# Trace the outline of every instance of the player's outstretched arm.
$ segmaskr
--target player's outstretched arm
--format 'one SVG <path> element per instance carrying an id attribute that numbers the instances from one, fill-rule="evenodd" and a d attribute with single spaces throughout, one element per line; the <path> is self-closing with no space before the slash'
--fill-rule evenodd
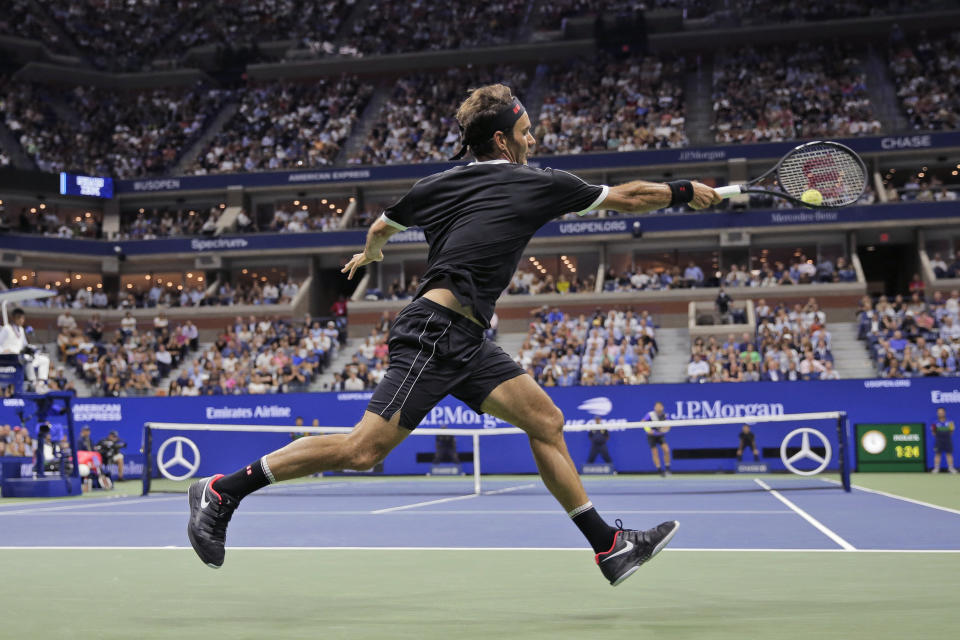
<path id="1" fill-rule="evenodd" d="M 635 181 L 620 185 L 611 187 L 607 197 L 597 208 L 633 213 L 646 213 L 670 206 L 674 199 L 674 191 L 668 183 L 659 183 L 643 181 Z M 690 186 L 693 190 L 693 194 L 688 203 L 692 209 L 702 209 L 719 203 L 723 200 L 715 190 L 699 182 L 689 182 Z"/>
<path id="2" fill-rule="evenodd" d="M 340 273 L 348 273 L 348 279 L 352 279 L 357 269 L 371 263 L 384 260 L 382 250 L 390 237 L 400 230 L 388 224 L 381 219 L 377 219 L 369 228 L 364 251 L 353 255 L 342 269 Z"/>

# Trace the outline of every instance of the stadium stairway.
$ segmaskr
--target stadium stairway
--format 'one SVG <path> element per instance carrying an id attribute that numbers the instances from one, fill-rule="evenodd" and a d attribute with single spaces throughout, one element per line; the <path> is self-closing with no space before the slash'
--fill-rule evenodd
<path id="1" fill-rule="evenodd" d="M 20 144 L 17 137 L 11 132 L 2 118 L 0 118 L 0 150 L 4 151 L 9 157 L 12 164 L 15 168 L 25 170 L 36 170 L 36 166 L 32 159 L 25 153 Z"/>
<path id="2" fill-rule="evenodd" d="M 67 55 L 76 57 L 79 60 L 86 60 L 87 57 L 74 40 L 58 22 L 51 17 L 49 8 L 43 3 L 38 0 L 28 0 L 27 4 L 32 5 L 34 10 L 31 13 L 42 21 L 58 38 L 57 47 L 62 47 L 64 51 Z"/>
<path id="3" fill-rule="evenodd" d="M 354 33 L 354 25 L 365 15 L 372 0 L 357 0 L 354 4 L 352 9 L 338 29 L 338 32 L 333 44 L 338 50 L 342 45 L 350 44 Z"/>
<path id="4" fill-rule="evenodd" d="M 546 80 L 550 69 L 549 65 L 541 62 L 536 68 L 532 82 L 526 89 L 524 96 L 524 105 L 529 114 L 539 114 L 541 110 L 545 93 L 547 88 L 547 84 Z"/>
<path id="5" fill-rule="evenodd" d="M 654 358 L 649 383 L 671 383 L 686 382 L 686 367 L 689 362 L 690 342 L 689 330 L 685 328 L 657 328 L 656 335 L 658 355 Z"/>
<path id="6" fill-rule="evenodd" d="M 331 362 L 329 367 L 320 375 L 313 380 L 307 390 L 309 392 L 329 390 L 334 380 L 334 373 L 340 373 L 351 361 L 353 356 L 358 350 L 363 343 L 365 338 L 348 339 L 346 343 L 341 346 L 337 354 Z"/>
<path id="7" fill-rule="evenodd" d="M 63 369 L 64 375 L 68 381 L 72 383 L 79 397 L 89 397 L 94 395 L 94 388 L 85 381 L 82 377 L 78 375 L 75 369 L 67 364 L 59 358 L 59 348 L 56 342 L 43 344 L 43 351 L 51 358 L 50 367 L 50 376 L 53 377 L 58 369 Z"/>
<path id="8" fill-rule="evenodd" d="M 828 326 L 831 336 L 831 351 L 834 357 L 834 366 L 842 379 L 871 378 L 877 377 L 877 372 L 871 361 L 864 342 L 858 339 L 858 331 L 857 324 L 853 322 L 839 323 L 830 322 Z"/>
<path id="9" fill-rule="evenodd" d="M 691 146 L 705 146 L 715 144 L 714 138 L 710 129 L 713 119 L 711 92 L 712 72 L 712 58 L 707 56 L 699 58 L 696 62 L 696 68 L 686 74 L 684 88 L 686 111 L 685 131 Z"/>
<path id="10" fill-rule="evenodd" d="M 391 96 L 396 82 L 392 79 L 378 83 L 374 92 L 360 116 L 352 131 L 342 146 L 339 154 L 334 164 L 338 166 L 345 166 L 349 158 L 356 154 L 363 146 L 368 136 L 378 121 L 378 117 L 384 105 Z"/>
<path id="11" fill-rule="evenodd" d="M 496 342 L 508 355 L 515 358 L 527 337 L 526 333 L 517 332 L 513 333 L 508 333 L 498 334 Z"/>
<path id="12" fill-rule="evenodd" d="M 897 94 L 884 57 L 871 46 L 868 49 L 864 67 L 867 78 L 866 88 L 877 117 L 882 124 L 884 133 L 890 133 L 909 130 L 909 123 L 903 114 Z"/>
<path id="13" fill-rule="evenodd" d="M 240 103 L 235 95 L 228 99 L 218 114 L 211 120 L 210 124 L 202 134 L 180 157 L 172 171 L 173 175 L 182 175 L 186 173 L 199 155 L 215 136 L 240 108 Z"/>

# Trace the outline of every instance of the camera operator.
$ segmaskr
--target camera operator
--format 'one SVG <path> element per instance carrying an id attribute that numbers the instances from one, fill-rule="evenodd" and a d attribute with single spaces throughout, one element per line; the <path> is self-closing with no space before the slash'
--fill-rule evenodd
<path id="1" fill-rule="evenodd" d="M 108 465 L 112 463 L 116 463 L 118 471 L 117 481 L 124 481 L 124 457 L 121 450 L 126 447 L 126 443 L 119 439 L 118 432 L 114 430 L 108 436 L 97 443 L 96 449 L 101 455 L 104 465 Z"/>

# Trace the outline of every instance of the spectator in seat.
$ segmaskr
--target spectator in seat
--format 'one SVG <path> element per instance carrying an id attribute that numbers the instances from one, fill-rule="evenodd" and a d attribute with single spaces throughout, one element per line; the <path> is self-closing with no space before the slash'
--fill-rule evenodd
<path id="1" fill-rule="evenodd" d="M 841 282 L 855 282 L 857 277 L 855 270 L 852 265 L 847 262 L 846 258 L 842 257 L 838 257 L 837 261 L 836 270 L 837 279 Z"/>
<path id="2" fill-rule="evenodd" d="M 816 266 L 815 278 L 816 282 L 825 283 L 834 282 L 834 266 L 832 261 L 828 257 L 824 256 L 820 262 Z"/>
<path id="3" fill-rule="evenodd" d="M 731 321 L 730 307 L 732 302 L 732 298 L 725 291 L 723 287 L 721 287 L 715 301 L 715 306 L 723 324 L 729 324 Z"/>
<path id="4" fill-rule="evenodd" d="M 957 251 L 954 259 L 948 267 L 947 270 L 946 277 L 951 278 L 955 278 L 960 277 L 960 251 Z"/>
<path id="5" fill-rule="evenodd" d="M 947 277 L 948 267 L 942 258 L 940 253 L 935 253 L 933 257 L 930 261 L 931 268 L 937 278 L 942 278 Z"/>
<path id="6" fill-rule="evenodd" d="M 694 353 L 693 357 L 693 361 L 688 364 L 687 371 L 687 376 L 688 382 L 701 382 L 710 376 L 710 365 L 702 359 L 702 355 L 699 353 Z"/>
<path id="7" fill-rule="evenodd" d="M 704 274 L 700 267 L 690 260 L 684 272 L 684 280 L 689 287 L 698 287 L 703 286 L 704 280 Z"/>

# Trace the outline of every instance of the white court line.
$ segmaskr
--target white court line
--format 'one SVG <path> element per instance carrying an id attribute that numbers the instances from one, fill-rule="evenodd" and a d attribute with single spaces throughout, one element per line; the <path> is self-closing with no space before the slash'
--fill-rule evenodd
<path id="1" fill-rule="evenodd" d="M 539 483 L 531 483 L 528 484 L 494 490 L 485 491 L 481 492 L 485 495 L 493 495 L 507 493 L 511 492 L 535 487 L 539 486 Z"/>
<path id="2" fill-rule="evenodd" d="M 40 498 L 30 499 L 28 502 L 6 503 L 0 498 L 0 512 L 8 508 L 11 509 L 24 508 L 32 506 L 44 506 L 52 504 L 69 503 L 76 503 L 81 496 L 77 496 L 61 498 Z M 91 500 L 114 501 L 121 501 L 135 496 L 129 495 L 115 495 L 105 494 L 101 497 L 91 499 Z M 84 504 L 88 501 L 84 499 Z"/>
<path id="3" fill-rule="evenodd" d="M 755 482 L 788 507 L 845 550 L 850 551 L 856 550 L 856 548 L 844 539 L 778 492 L 772 488 L 762 480 L 755 478 Z"/>
<path id="4" fill-rule="evenodd" d="M 462 551 L 471 552 L 477 551 L 512 552 L 549 551 L 591 553 L 587 547 L 399 547 L 305 547 L 301 546 L 279 547 L 236 547 L 230 546 L 228 551 L 299 551 Z M 99 550 L 114 551 L 192 551 L 191 547 L 182 546 L 19 546 L 0 546 L 0 551 L 58 550 L 75 551 L 95 551 Z M 846 553 L 845 549 L 794 548 L 679 548 L 671 547 L 663 550 L 668 553 L 681 552 L 728 553 Z M 960 549 L 853 549 L 853 553 L 910 554 L 960 554 Z"/>
<path id="5" fill-rule="evenodd" d="M 371 511 L 367 513 L 374 514 L 382 514 L 425 506 L 442 503 L 467 499 L 477 498 L 479 494 L 469 494 L 460 496 L 450 497 L 404 505 Z"/>
<path id="6" fill-rule="evenodd" d="M 417 508 L 418 507 L 455 501 L 476 498 L 479 494 L 469 494 L 467 495 L 457 496 L 438 499 L 376 510 L 367 512 L 371 514 L 382 514 Z M 491 495 L 505 493 L 533 487 L 537 486 L 537 483 L 530 483 L 496 490 L 486 491 L 479 495 Z"/>
<path id="7" fill-rule="evenodd" d="M 176 501 L 184 500 L 183 496 L 174 496 L 176 497 L 154 498 L 146 498 L 127 500 L 122 499 L 110 500 L 106 500 L 99 502 L 93 502 L 85 501 L 67 505 L 49 507 L 41 506 L 29 508 L 24 508 L 16 510 L 6 510 L 0 511 L 0 516 L 26 514 L 35 514 L 101 507 L 123 506 L 148 502 L 152 503 L 157 502 Z"/>
<path id="8" fill-rule="evenodd" d="M 548 510 L 419 510 L 415 512 L 399 511 L 390 512 L 399 515 L 440 515 L 444 516 L 459 515 L 519 515 L 523 516 L 538 515 L 546 515 L 562 517 L 566 515 L 559 508 Z M 766 515 L 770 514 L 777 515 L 794 514 L 793 510 L 682 510 L 664 509 L 662 510 L 618 510 L 617 514 L 634 515 L 646 515 L 653 514 L 668 515 L 672 514 L 687 515 Z M 266 511 L 244 510 L 244 516 L 283 516 L 316 517 L 370 515 L 371 511 L 365 510 L 295 511 L 290 510 Z M 85 516 L 182 516 L 188 513 L 187 509 L 173 511 L 104 511 L 72 513 L 65 515 L 61 513 L 32 513 L 31 516 L 68 517 Z M 0 513 L 0 518 L 6 514 Z"/>
<path id="9" fill-rule="evenodd" d="M 960 515 L 960 510 L 950 508 L 892 493 L 880 490 L 873 489 L 854 484 L 850 484 L 852 488 L 862 491 L 875 494 L 894 499 L 903 501 L 938 510 L 958 515 Z M 822 481 L 839 485 L 841 483 L 832 479 L 822 478 Z"/>

